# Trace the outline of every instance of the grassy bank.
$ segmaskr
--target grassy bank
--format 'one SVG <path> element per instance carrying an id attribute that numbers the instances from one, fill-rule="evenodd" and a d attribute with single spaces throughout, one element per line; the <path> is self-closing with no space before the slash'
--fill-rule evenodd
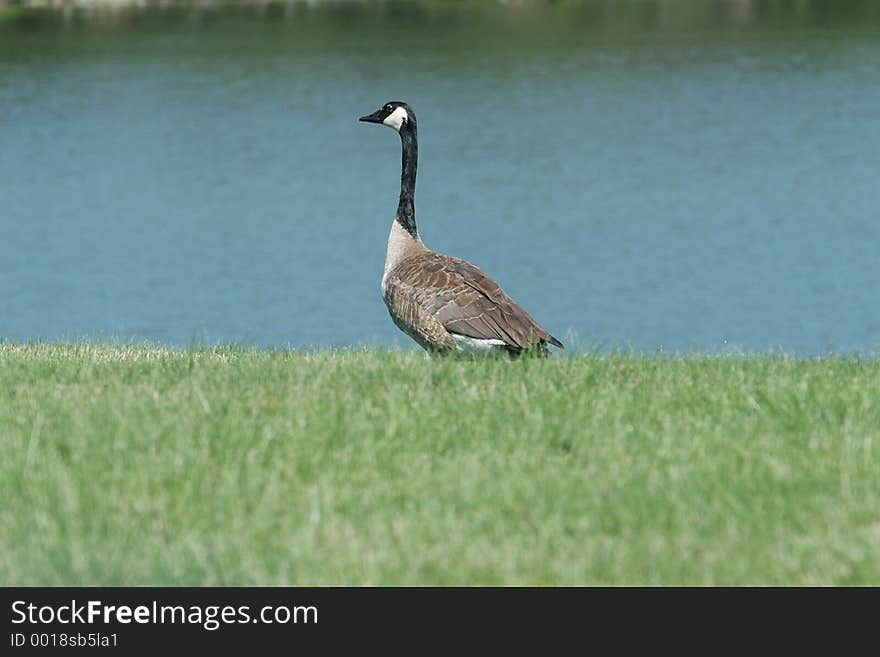
<path id="1" fill-rule="evenodd" d="M 420 353 L 371 352 L 275 353 L 233 349 L 174 351 L 151 348 L 0 345 L 0 584 L 880 584 L 880 363 L 849 360 L 804 361 L 771 357 L 579 356 L 517 362 L 428 361 Z"/>

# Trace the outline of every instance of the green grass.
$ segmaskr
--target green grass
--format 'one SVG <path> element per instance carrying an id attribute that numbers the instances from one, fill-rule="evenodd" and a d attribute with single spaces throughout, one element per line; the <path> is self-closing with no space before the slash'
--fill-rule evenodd
<path id="1" fill-rule="evenodd" d="M 147 347 L 27 346 L 0 344 L 0 585 L 652 584 L 880 584 L 880 361 L 847 359 L 800 360 L 768 356 L 706 356 L 582 355 L 517 361 L 430 360 L 419 353 L 381 351 L 271 352 L 243 349 L 167 350 Z"/>

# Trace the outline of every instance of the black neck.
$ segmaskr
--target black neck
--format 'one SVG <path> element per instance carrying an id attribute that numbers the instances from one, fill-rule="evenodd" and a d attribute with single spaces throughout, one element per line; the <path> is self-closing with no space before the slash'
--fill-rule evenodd
<path id="1" fill-rule="evenodd" d="M 414 199 L 418 156 L 417 131 L 415 123 L 407 121 L 401 128 L 400 133 L 402 145 L 402 159 L 401 188 L 396 220 L 414 237 L 418 236 L 415 217 Z"/>

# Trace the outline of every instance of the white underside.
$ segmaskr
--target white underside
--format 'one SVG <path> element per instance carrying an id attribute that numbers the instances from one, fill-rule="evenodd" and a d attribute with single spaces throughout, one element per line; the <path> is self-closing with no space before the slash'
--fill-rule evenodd
<path id="1" fill-rule="evenodd" d="M 501 340 L 495 339 L 480 339 L 454 334 L 452 335 L 456 342 L 456 347 L 459 352 L 475 354 L 488 354 L 506 346 L 506 343 Z"/>

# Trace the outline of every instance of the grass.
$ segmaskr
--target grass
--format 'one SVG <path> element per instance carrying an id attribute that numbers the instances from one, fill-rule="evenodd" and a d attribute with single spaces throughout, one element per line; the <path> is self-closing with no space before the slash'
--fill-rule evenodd
<path id="1" fill-rule="evenodd" d="M 429 360 L 419 353 L 384 351 L 274 352 L 229 348 L 173 351 L 155 347 L 0 345 L 0 585 L 439 585 L 462 584 L 880 584 L 880 361 L 848 359 L 797 360 L 787 357 L 592 355 L 511 361 Z"/>

